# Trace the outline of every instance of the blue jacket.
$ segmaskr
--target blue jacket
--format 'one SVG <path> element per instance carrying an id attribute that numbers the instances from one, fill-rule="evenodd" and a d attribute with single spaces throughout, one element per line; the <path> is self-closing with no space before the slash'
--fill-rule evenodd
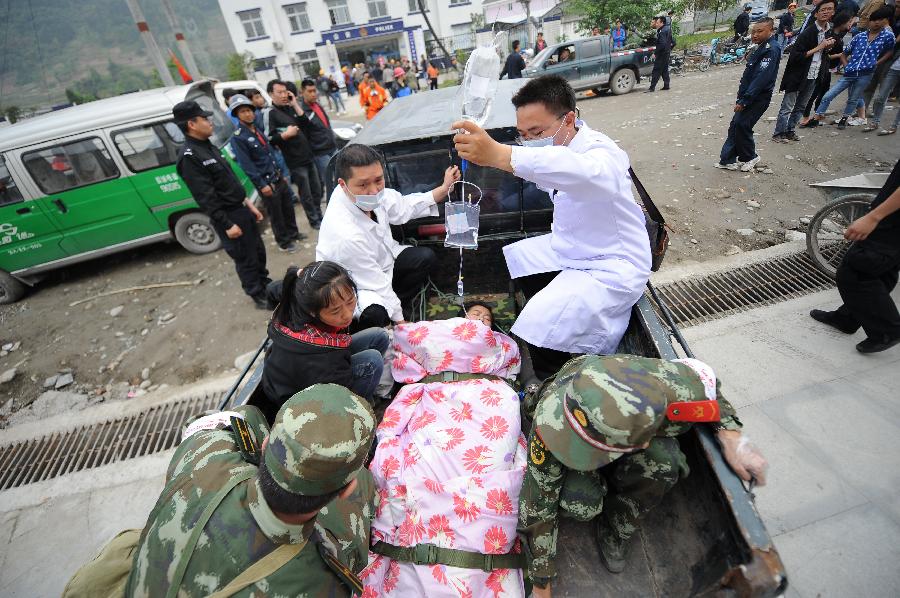
<path id="1" fill-rule="evenodd" d="M 737 94 L 737 103 L 746 106 L 758 100 L 770 101 L 777 77 L 781 55 L 781 48 L 773 35 L 768 41 L 759 46 L 747 60 L 746 66 L 740 82 Z"/>
<path id="2" fill-rule="evenodd" d="M 613 29 L 612 36 L 615 48 L 623 47 L 627 37 L 627 31 L 624 26 L 619 29 Z"/>
<path id="3" fill-rule="evenodd" d="M 274 150 L 264 135 L 260 134 L 264 142 L 252 131 L 242 123 L 236 130 L 231 139 L 230 144 L 232 149 L 239 164 L 257 189 L 276 183 L 283 175 L 278 165 Z"/>

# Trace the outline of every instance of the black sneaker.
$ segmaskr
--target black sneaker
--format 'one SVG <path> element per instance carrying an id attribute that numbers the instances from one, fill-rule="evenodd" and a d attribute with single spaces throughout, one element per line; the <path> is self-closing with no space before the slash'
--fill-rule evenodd
<path id="1" fill-rule="evenodd" d="M 837 123 L 837 127 L 840 131 L 846 128 L 848 120 L 848 117 L 845 116 L 840 119 Z"/>
<path id="2" fill-rule="evenodd" d="M 879 341 L 871 338 L 867 338 L 856 345 L 856 349 L 861 353 L 866 354 L 884 351 L 900 343 L 900 334 L 892 339 L 890 336 L 884 335 Z"/>
<path id="3" fill-rule="evenodd" d="M 783 134 L 779 134 L 777 135 L 773 135 L 772 140 L 772 141 L 780 143 L 786 143 L 788 142 L 788 138 Z"/>
<path id="4" fill-rule="evenodd" d="M 821 124 L 818 119 L 812 118 L 807 123 L 798 125 L 801 128 L 813 128 L 817 127 Z"/>
<path id="5" fill-rule="evenodd" d="M 841 320 L 840 316 L 835 312 L 831 312 L 817 309 L 813 309 L 808 314 L 815 320 L 830 326 L 846 334 L 853 334 L 858 330 L 859 326 L 853 326 L 853 325 Z"/>
<path id="6" fill-rule="evenodd" d="M 651 88 L 648 88 L 648 89 L 643 92 L 646 93 L 651 93 L 655 92 L 655 89 Z"/>
<path id="7" fill-rule="evenodd" d="M 662 87 L 662 89 L 663 91 L 672 89 L 668 86 L 666 86 Z"/>
<path id="8" fill-rule="evenodd" d="M 289 242 L 279 246 L 280 250 L 287 253 L 295 253 L 298 248 L 294 241 L 289 241 Z"/>
<path id="9" fill-rule="evenodd" d="M 300 242 L 305 240 L 309 237 L 306 234 L 299 232 L 291 239 L 294 241 Z"/>
<path id="10" fill-rule="evenodd" d="M 801 140 L 799 136 L 793 131 L 789 131 L 789 132 L 783 134 L 782 136 L 788 140 L 793 141 L 799 141 Z"/>

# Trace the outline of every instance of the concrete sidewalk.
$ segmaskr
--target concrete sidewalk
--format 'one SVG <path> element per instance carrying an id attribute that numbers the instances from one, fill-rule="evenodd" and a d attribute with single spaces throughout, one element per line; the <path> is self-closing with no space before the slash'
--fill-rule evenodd
<path id="1" fill-rule="evenodd" d="M 814 307 L 831 309 L 840 302 L 836 291 L 828 291 L 685 329 L 685 335 L 697 356 L 714 365 L 727 396 L 738 408 L 747 432 L 771 460 L 769 484 L 757 490 L 758 506 L 786 566 L 790 584 L 787 596 L 809 598 L 899 596 L 900 590 L 900 501 L 896 497 L 900 476 L 900 347 L 874 356 L 860 356 L 853 347 L 863 335 L 845 336 L 811 320 L 806 313 Z M 0 595 L 11 597 L 58 596 L 70 576 L 119 530 L 142 526 L 162 487 L 163 476 L 172 451 L 92 470 L 0 493 Z M 696 266 L 698 272 L 709 271 L 709 263 Z"/>
<path id="2" fill-rule="evenodd" d="M 786 597 L 838 597 L 843 598 L 900 596 L 900 501 L 897 497 L 900 472 L 900 346 L 877 355 L 861 356 L 853 346 L 865 337 L 862 331 L 850 337 L 812 320 L 807 314 L 811 308 L 833 309 L 841 303 L 836 290 L 819 293 L 686 329 L 684 333 L 694 353 L 714 366 L 726 396 L 735 406 L 748 434 L 767 456 L 771 464 L 768 485 L 756 491 L 757 505 L 785 565 L 790 582 Z M 900 303 L 900 290 L 894 297 Z"/>

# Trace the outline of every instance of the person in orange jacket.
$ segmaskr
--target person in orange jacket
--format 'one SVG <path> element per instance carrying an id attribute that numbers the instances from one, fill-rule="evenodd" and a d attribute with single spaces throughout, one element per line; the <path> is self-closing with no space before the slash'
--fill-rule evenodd
<path id="1" fill-rule="evenodd" d="M 389 101 L 389 97 L 385 89 L 378 84 L 371 76 L 369 72 L 365 72 L 363 78 L 363 80 L 359 87 L 360 95 L 359 101 L 361 106 L 366 109 L 366 116 L 367 120 L 371 120 Z"/>

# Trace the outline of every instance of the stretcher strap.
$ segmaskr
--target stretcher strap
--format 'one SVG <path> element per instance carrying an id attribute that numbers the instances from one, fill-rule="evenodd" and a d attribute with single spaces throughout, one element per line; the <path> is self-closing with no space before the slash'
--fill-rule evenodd
<path id="1" fill-rule="evenodd" d="M 431 544 L 420 544 L 410 547 L 400 547 L 380 541 L 370 548 L 374 553 L 383 555 L 396 561 L 409 562 L 419 565 L 432 565 L 437 564 L 472 569 L 478 569 L 488 572 L 498 569 L 522 569 L 524 564 L 524 555 L 512 553 L 500 554 L 486 554 L 442 547 Z"/>

